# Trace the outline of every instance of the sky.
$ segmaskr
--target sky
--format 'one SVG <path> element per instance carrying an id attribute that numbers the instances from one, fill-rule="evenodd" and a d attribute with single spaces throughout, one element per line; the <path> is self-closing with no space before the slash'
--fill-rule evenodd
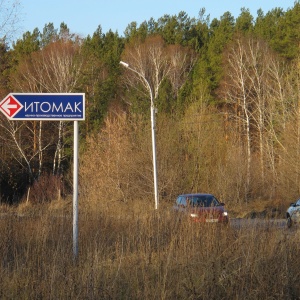
<path id="1" fill-rule="evenodd" d="M 249 9 L 255 19 L 257 15 L 257 10 L 261 8 L 265 14 L 274 8 L 279 7 L 286 10 L 294 6 L 294 0 L 252 0 L 248 1 L 240 0 L 104 0 L 35 0 L 21 0 L 21 27 L 19 39 L 27 31 L 31 32 L 37 27 L 41 32 L 47 23 L 53 23 L 55 28 L 59 29 L 61 23 L 64 22 L 69 28 L 71 33 L 78 34 L 83 37 L 92 36 L 100 24 L 103 34 L 111 30 L 123 36 L 126 28 L 132 21 L 137 22 L 138 26 L 143 22 L 148 20 L 152 17 L 156 21 L 165 14 L 172 15 L 177 15 L 181 11 L 186 12 L 188 16 L 198 18 L 199 10 L 205 7 L 206 15 L 210 15 L 210 21 L 214 18 L 220 18 L 225 12 L 229 11 L 235 18 L 239 16 L 242 7 Z"/>

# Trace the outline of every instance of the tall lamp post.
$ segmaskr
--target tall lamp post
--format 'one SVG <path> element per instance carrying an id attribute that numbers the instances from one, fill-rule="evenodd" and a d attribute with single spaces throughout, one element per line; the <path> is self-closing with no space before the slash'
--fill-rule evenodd
<path id="1" fill-rule="evenodd" d="M 152 142 L 153 163 L 153 167 L 154 187 L 155 205 L 155 209 L 158 209 L 158 203 L 159 199 L 158 194 L 158 185 L 157 174 L 156 153 L 156 145 L 155 124 L 155 109 L 152 90 L 150 85 L 146 78 L 140 73 L 134 69 L 129 66 L 129 64 L 122 61 L 120 61 L 120 64 L 126 68 L 137 74 L 144 82 L 145 83 L 150 95 L 151 104 L 150 109 L 151 107 L 151 122 Z"/>

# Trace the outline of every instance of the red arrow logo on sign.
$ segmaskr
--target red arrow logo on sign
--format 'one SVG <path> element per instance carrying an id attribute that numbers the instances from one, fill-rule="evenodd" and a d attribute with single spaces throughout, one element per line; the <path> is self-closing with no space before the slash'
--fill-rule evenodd
<path id="1" fill-rule="evenodd" d="M 16 98 L 11 95 L 8 95 L 6 98 L 1 101 L 0 105 L 0 109 L 7 117 L 12 118 L 19 110 L 23 108 L 23 106 Z"/>

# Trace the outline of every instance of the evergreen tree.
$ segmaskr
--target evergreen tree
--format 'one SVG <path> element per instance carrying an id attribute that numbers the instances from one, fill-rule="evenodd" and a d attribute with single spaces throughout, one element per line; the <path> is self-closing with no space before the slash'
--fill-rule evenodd
<path id="1" fill-rule="evenodd" d="M 123 49 L 123 39 L 120 38 L 117 33 L 113 33 L 111 30 L 107 33 L 103 35 L 101 26 L 100 25 L 92 37 L 88 36 L 88 38 L 84 41 L 82 49 L 82 55 L 86 58 L 85 67 L 82 85 L 86 93 L 87 103 L 87 111 L 86 130 L 88 131 L 98 127 L 98 125 L 102 123 L 103 119 L 107 112 L 110 103 L 115 100 L 118 83 L 118 79 L 120 55 Z"/>
<path id="2" fill-rule="evenodd" d="M 278 28 L 277 29 L 274 42 L 272 43 L 275 50 L 282 54 L 285 58 L 291 59 L 295 58 L 299 54 L 300 34 L 300 3 L 296 1 L 293 8 L 288 10 L 282 18 L 280 19 Z"/>
<path id="3" fill-rule="evenodd" d="M 172 16 L 166 15 L 158 19 L 158 26 L 157 31 L 164 39 L 168 44 L 174 44 L 187 45 L 192 37 L 194 31 L 193 30 L 195 27 L 195 23 L 196 23 L 194 18 L 189 18 L 187 14 L 183 10 L 177 15 Z"/>
<path id="4" fill-rule="evenodd" d="M 126 28 L 124 32 L 124 36 L 125 36 L 127 42 L 129 42 L 129 41 L 137 36 L 138 36 L 137 23 L 138 22 L 131 22 Z"/>
<path id="5" fill-rule="evenodd" d="M 193 73 L 193 98 L 198 99 L 202 99 L 201 101 L 213 100 L 214 90 L 217 88 L 222 76 L 222 57 L 223 49 L 232 38 L 235 28 L 234 17 L 227 11 L 219 20 L 215 18 L 210 24 L 209 31 L 209 39 L 203 39 L 204 43 L 197 63 L 195 66 Z"/>
<path id="6" fill-rule="evenodd" d="M 22 39 L 17 40 L 13 45 L 13 56 L 15 60 L 19 60 L 23 57 L 32 53 L 33 52 L 38 51 L 40 48 L 40 31 L 36 27 L 32 33 L 31 34 L 28 30 L 25 34 L 24 32 Z"/>
<path id="7" fill-rule="evenodd" d="M 279 8 L 274 8 L 265 15 L 264 14 L 262 10 L 258 10 L 258 16 L 255 23 L 254 30 L 257 35 L 265 39 L 272 44 L 272 40 L 276 37 L 276 35 L 280 21 L 284 15 L 284 13 L 283 9 Z"/>
<path id="8" fill-rule="evenodd" d="M 3 97 L 6 94 L 8 86 L 9 80 L 7 72 L 8 72 L 10 66 L 9 63 L 8 48 L 5 44 L 1 43 L 0 44 L 0 93 Z"/>
<path id="9" fill-rule="evenodd" d="M 241 10 L 241 14 L 239 16 L 236 20 L 235 29 L 236 31 L 244 33 L 248 33 L 253 31 L 253 17 L 250 13 L 249 9 L 242 8 Z"/>
<path id="10" fill-rule="evenodd" d="M 41 42 L 41 46 L 42 48 L 46 46 L 52 42 L 56 41 L 58 38 L 58 30 L 54 28 L 54 24 L 53 23 L 49 23 L 44 26 L 43 31 L 40 36 Z"/>

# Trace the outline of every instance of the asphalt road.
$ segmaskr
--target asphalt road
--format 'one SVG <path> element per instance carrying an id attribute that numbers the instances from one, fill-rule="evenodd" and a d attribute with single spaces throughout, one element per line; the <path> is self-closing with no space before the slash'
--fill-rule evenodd
<path id="1" fill-rule="evenodd" d="M 262 219 L 256 218 L 252 219 L 234 218 L 230 220 L 230 225 L 231 227 L 236 229 L 243 228 L 259 228 L 263 229 L 270 228 L 287 229 L 286 223 L 286 219 Z"/>
<path id="2" fill-rule="evenodd" d="M 229 223 L 231 228 L 237 229 L 250 228 L 262 229 L 275 228 L 282 230 L 291 230 L 287 228 L 286 221 L 286 219 L 271 219 L 255 218 L 251 219 L 245 218 L 231 218 Z M 20 219 L 20 220 L 25 219 L 31 218 L 33 217 L 12 214 L 14 215 L 4 213 L 0 213 L 0 220 L 2 219 L 6 219 L 10 217 L 12 217 Z M 65 216 L 53 216 L 54 218 L 59 217 L 67 217 Z M 296 227 L 295 225 L 292 227 Z"/>

